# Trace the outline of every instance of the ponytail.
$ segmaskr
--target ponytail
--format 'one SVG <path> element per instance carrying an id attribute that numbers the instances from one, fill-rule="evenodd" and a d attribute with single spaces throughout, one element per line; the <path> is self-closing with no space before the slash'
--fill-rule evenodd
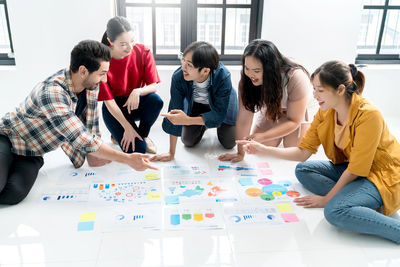
<path id="1" fill-rule="evenodd" d="M 365 75 L 360 71 L 357 68 L 354 64 L 349 64 L 350 72 L 351 70 L 351 75 L 353 80 L 354 90 L 358 95 L 361 95 L 364 89 L 365 83 Z"/>
<path id="2" fill-rule="evenodd" d="M 107 32 L 105 31 L 101 40 L 101 44 L 102 43 L 107 46 L 110 46 L 111 45 L 109 41 L 108 40 Z"/>

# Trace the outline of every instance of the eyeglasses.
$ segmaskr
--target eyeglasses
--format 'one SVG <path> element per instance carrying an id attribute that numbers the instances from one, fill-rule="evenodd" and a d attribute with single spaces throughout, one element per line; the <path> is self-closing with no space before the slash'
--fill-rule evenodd
<path id="1" fill-rule="evenodd" d="M 191 70 L 195 69 L 194 65 L 189 61 L 185 59 L 183 54 L 181 51 L 178 55 L 178 59 L 181 61 L 182 67 L 185 65 L 186 65 L 187 70 L 191 71 Z"/>

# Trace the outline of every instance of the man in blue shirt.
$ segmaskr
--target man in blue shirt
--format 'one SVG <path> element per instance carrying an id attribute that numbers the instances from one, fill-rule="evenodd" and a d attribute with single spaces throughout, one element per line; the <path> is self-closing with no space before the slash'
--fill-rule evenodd
<path id="1" fill-rule="evenodd" d="M 164 131 L 170 135 L 170 149 L 168 153 L 156 155 L 150 159 L 153 161 L 169 161 L 174 158 L 176 148 L 177 138 L 181 135 L 182 142 L 188 147 L 192 147 L 199 143 L 206 129 L 211 128 L 217 128 L 218 139 L 224 148 L 229 149 L 235 147 L 235 123 L 238 110 L 237 95 L 235 90 L 232 86 L 230 73 L 219 60 L 218 53 L 212 45 L 206 42 L 200 41 L 195 42 L 188 46 L 180 57 L 182 66 L 175 71 L 172 77 L 171 86 L 171 97 L 167 114 L 161 114 L 164 118 L 162 126 Z"/>

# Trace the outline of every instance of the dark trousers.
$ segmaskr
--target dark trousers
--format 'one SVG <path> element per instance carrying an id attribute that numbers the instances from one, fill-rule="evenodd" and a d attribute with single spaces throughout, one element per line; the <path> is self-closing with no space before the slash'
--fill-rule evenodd
<path id="1" fill-rule="evenodd" d="M 182 129 L 181 139 L 185 146 L 192 147 L 198 144 L 202 138 L 207 128 L 206 126 L 202 125 L 190 125 L 188 126 L 183 126 Z M 235 146 L 236 130 L 235 126 L 222 123 L 217 129 L 217 133 L 218 139 L 222 146 L 226 149 L 230 149 Z M 201 104 L 194 101 L 191 113 L 189 116 L 194 117 L 198 116 L 203 113 L 210 111 L 209 105 Z"/>
<path id="2" fill-rule="evenodd" d="M 129 114 L 126 107 L 123 107 L 127 100 L 127 97 L 115 97 L 115 101 L 121 110 L 124 116 L 127 120 L 132 126 L 135 130 L 143 139 L 141 142 L 138 138 L 135 138 L 135 148 L 133 152 L 131 144 L 127 152 L 127 153 L 131 153 L 135 152 L 144 153 L 146 152 L 146 144 L 144 140 L 145 137 L 148 137 L 150 130 L 152 126 L 155 122 L 160 113 L 163 106 L 163 102 L 158 94 L 154 93 L 149 94 L 144 96 L 140 96 L 140 100 L 139 104 L 138 109 L 134 110 Z M 112 135 L 117 141 L 122 149 L 121 145 L 121 141 L 123 137 L 124 132 L 124 128 L 122 126 L 113 116 L 108 110 L 105 104 L 103 104 L 102 109 L 102 113 L 105 124 L 108 129 Z M 138 127 L 135 121 L 140 121 Z"/>
<path id="3" fill-rule="evenodd" d="M 23 156 L 17 155 L 11 152 L 12 145 L 8 137 L 0 134 L 0 204 L 8 204 L 10 205 L 19 203 L 28 195 L 37 177 L 39 170 L 43 165 L 44 162 L 42 157 L 38 156 Z"/>

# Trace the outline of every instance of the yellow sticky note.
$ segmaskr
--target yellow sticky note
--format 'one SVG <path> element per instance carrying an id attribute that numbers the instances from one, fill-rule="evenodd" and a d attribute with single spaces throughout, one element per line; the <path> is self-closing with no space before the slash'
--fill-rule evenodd
<path id="1" fill-rule="evenodd" d="M 95 221 L 96 217 L 96 212 L 88 212 L 86 213 L 82 213 L 80 217 L 80 220 L 81 222 L 86 221 Z"/>
<path id="2" fill-rule="evenodd" d="M 159 173 L 146 173 L 145 178 L 147 180 L 155 180 L 159 179 L 158 174 Z"/>
<path id="3" fill-rule="evenodd" d="M 290 203 L 276 203 L 276 207 L 277 207 L 279 212 L 286 212 L 293 211 L 292 207 L 291 207 Z"/>
<path id="4" fill-rule="evenodd" d="M 153 192 L 155 193 L 148 193 L 147 196 L 147 200 L 159 200 L 161 197 L 161 193 L 157 192 Z"/>

